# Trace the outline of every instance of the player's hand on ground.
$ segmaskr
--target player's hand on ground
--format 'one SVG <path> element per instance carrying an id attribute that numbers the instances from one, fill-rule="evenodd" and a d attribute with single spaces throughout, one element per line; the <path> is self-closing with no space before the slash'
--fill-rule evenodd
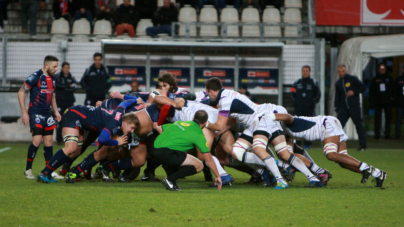
<path id="1" fill-rule="evenodd" d="M 120 145 L 127 144 L 128 140 L 128 139 L 127 135 L 124 135 L 122 136 L 117 139 L 118 143 L 118 145 Z"/>
<path id="2" fill-rule="evenodd" d="M 55 119 L 59 122 L 60 122 L 62 117 L 61 116 L 59 112 L 57 111 L 55 111 Z"/>
<path id="3" fill-rule="evenodd" d="M 222 184 L 221 177 L 219 176 L 215 178 L 215 186 L 219 187 L 218 188 L 218 190 L 221 190 L 222 186 Z"/>
<path id="4" fill-rule="evenodd" d="M 23 113 L 22 116 L 22 121 L 24 125 L 30 124 L 29 123 L 29 117 L 28 113 Z"/>
<path id="5" fill-rule="evenodd" d="M 137 104 L 143 104 L 144 103 L 142 99 L 140 98 L 137 99 Z"/>
<path id="6" fill-rule="evenodd" d="M 177 105 L 177 108 L 182 108 L 185 104 L 185 100 L 182 98 L 176 98 L 175 101 Z"/>
<path id="7" fill-rule="evenodd" d="M 123 96 L 119 91 L 114 91 L 110 93 L 110 97 L 112 98 L 116 98 L 123 99 L 124 94 Z"/>

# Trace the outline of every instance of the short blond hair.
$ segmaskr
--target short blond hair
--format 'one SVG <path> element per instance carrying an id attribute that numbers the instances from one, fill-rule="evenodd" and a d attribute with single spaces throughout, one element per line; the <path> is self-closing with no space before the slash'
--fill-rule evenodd
<path id="1" fill-rule="evenodd" d="M 122 121 L 126 121 L 128 125 L 129 124 L 135 124 L 136 127 L 139 127 L 140 123 L 138 118 L 136 114 L 134 113 L 136 112 L 129 112 L 131 113 L 127 113 L 123 115 L 122 120 Z"/>

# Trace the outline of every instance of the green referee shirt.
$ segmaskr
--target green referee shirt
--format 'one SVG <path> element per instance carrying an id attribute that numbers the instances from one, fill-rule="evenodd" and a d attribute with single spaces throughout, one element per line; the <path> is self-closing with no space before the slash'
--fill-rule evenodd
<path id="1" fill-rule="evenodd" d="M 176 151 L 186 152 L 192 149 L 196 146 L 203 153 L 208 153 L 209 150 L 206 139 L 198 123 L 194 121 L 178 121 L 172 124 L 167 124 L 163 125 L 163 131 L 156 139 L 154 143 L 154 148 L 168 148 L 172 150 L 178 150 Z"/>

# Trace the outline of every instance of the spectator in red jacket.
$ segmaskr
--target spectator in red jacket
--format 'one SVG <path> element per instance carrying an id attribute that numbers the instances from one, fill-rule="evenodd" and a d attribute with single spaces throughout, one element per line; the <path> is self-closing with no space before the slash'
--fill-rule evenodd
<path id="1" fill-rule="evenodd" d="M 124 0 L 124 3 L 120 5 L 117 9 L 115 13 L 115 19 L 117 37 L 118 36 L 122 35 L 125 31 L 127 31 L 130 37 L 135 37 L 135 30 L 138 20 L 138 14 L 135 10 L 134 6 L 130 4 L 132 2 L 129 0 Z"/>
<path id="2" fill-rule="evenodd" d="M 68 21 L 69 23 L 70 21 L 70 15 L 69 11 L 70 1 L 68 0 L 55 0 L 53 4 L 53 10 L 54 18 L 57 19 L 61 18 L 62 17 Z"/>

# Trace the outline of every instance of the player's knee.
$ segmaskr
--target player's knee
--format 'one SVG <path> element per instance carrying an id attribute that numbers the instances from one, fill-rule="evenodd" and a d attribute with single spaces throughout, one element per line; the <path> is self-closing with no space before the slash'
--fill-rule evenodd
<path id="1" fill-rule="evenodd" d="M 240 141 L 236 141 L 233 146 L 233 152 L 236 156 L 236 158 L 240 161 L 244 160 L 243 159 L 244 154 L 249 147 L 248 144 L 245 143 Z"/>
<path id="2" fill-rule="evenodd" d="M 265 149 L 266 149 L 267 143 L 268 143 L 265 139 L 261 138 L 256 138 L 254 139 L 253 140 L 253 149 L 255 150 L 260 148 Z"/>
<path id="3" fill-rule="evenodd" d="M 277 154 L 281 156 L 282 158 L 282 155 L 285 155 L 289 153 L 288 146 L 286 142 L 281 142 L 274 146 L 274 148 Z"/>
<path id="4" fill-rule="evenodd" d="M 332 161 L 335 161 L 336 155 L 337 155 L 338 145 L 334 143 L 328 143 L 324 145 L 324 154 L 327 158 L 328 159 Z"/>
<path id="5" fill-rule="evenodd" d="M 72 154 L 76 151 L 78 144 L 78 136 L 69 134 L 64 136 L 63 139 L 65 143 L 65 149 L 64 149 L 67 154 Z"/>
<path id="6" fill-rule="evenodd" d="M 197 171 L 197 172 L 201 172 L 202 171 L 204 167 L 202 163 L 202 162 L 199 161 L 194 163 L 196 164 L 194 165 Z"/>

